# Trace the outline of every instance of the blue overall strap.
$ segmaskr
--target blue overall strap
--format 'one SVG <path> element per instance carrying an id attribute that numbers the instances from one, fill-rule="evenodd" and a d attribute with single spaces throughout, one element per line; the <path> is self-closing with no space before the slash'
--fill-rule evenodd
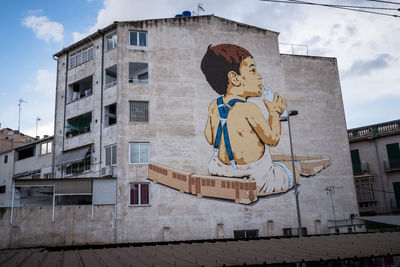
<path id="1" fill-rule="evenodd" d="M 220 118 L 220 122 L 218 126 L 217 133 L 214 145 L 214 156 L 218 156 L 220 141 L 222 133 L 223 132 L 224 133 L 224 137 L 225 145 L 228 156 L 229 159 L 233 167 L 236 169 L 236 163 L 234 159 L 232 151 L 227 127 L 226 123 L 228 114 L 231 107 L 237 102 L 246 102 L 243 100 L 237 99 L 233 99 L 228 102 L 226 106 L 224 106 L 223 101 L 223 97 L 219 97 L 217 100 L 217 104 L 219 112 Z"/>

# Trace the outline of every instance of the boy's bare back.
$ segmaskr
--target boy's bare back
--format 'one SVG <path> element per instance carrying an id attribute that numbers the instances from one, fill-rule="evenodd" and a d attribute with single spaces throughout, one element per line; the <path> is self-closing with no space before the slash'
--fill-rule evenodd
<path id="1" fill-rule="evenodd" d="M 276 122 L 280 124 L 279 119 L 279 114 L 276 112 L 271 112 L 269 116 L 277 118 L 270 118 L 269 121 L 265 119 L 257 105 L 246 101 L 247 102 L 237 102 L 229 111 L 227 119 L 227 126 L 229 134 L 229 138 L 236 163 L 242 165 L 256 161 L 263 156 L 266 144 L 270 146 L 274 146 L 279 142 L 280 134 L 280 125 L 273 127 L 270 123 L 276 124 Z M 208 119 L 205 131 L 206 138 L 209 144 L 214 145 L 215 140 L 220 119 L 216 99 L 209 105 Z M 222 137 L 218 157 L 224 164 L 230 164 L 225 145 L 224 139 Z M 224 97 L 224 106 L 233 97 Z M 273 104 L 264 101 L 265 105 Z M 276 96 L 275 102 L 279 100 Z"/>

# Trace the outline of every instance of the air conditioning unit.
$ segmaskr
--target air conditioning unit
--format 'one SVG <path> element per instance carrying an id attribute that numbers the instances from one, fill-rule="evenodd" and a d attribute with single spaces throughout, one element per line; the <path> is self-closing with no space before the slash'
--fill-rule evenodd
<path id="1" fill-rule="evenodd" d="M 111 166 L 106 166 L 102 168 L 101 171 L 101 175 L 102 177 L 107 176 L 111 176 L 112 174 L 112 170 Z"/>
<path id="2" fill-rule="evenodd" d="M 112 168 L 112 177 L 117 177 L 118 171 L 117 173 L 117 168 L 118 167 L 114 166 Z"/>

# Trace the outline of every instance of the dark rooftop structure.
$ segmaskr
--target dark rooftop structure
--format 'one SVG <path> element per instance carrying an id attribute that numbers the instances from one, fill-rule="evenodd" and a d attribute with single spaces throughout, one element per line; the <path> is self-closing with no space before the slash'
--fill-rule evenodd
<path id="1" fill-rule="evenodd" d="M 240 240 L 214 240 L 190 241 L 167 243 L 127 244 L 108 246 L 49 248 L 38 248 L 0 251 L 0 266 L 66 266 L 70 267 L 77 266 L 239 266 L 272 264 L 276 266 L 295 266 L 295 263 L 313 263 L 319 266 L 345 266 L 333 264 L 351 264 L 346 266 L 389 266 L 384 264 L 389 262 L 391 266 L 399 266 L 395 264 L 400 260 L 400 232 L 393 232 L 389 233 L 380 233 L 332 235 L 283 238 Z"/>

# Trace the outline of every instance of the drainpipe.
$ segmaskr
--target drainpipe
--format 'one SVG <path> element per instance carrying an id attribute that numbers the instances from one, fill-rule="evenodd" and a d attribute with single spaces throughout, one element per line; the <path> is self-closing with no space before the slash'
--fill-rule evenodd
<path id="1" fill-rule="evenodd" d="M 64 116 L 63 120 L 62 139 L 62 152 L 64 152 L 65 146 L 65 137 L 66 111 L 67 97 L 68 79 L 69 58 L 69 51 L 67 51 L 66 55 L 66 59 L 65 80 L 64 99 Z M 61 167 L 61 178 L 63 178 L 63 167 Z"/>
<path id="2" fill-rule="evenodd" d="M 100 146 L 99 151 L 100 149 L 99 156 L 99 177 L 101 176 L 102 160 L 102 137 L 103 117 L 103 93 L 104 87 L 103 89 L 104 83 L 104 32 L 101 32 L 101 38 L 102 42 L 101 49 L 102 50 L 101 55 L 101 78 L 100 80 L 101 84 L 100 89 L 101 87 L 101 98 L 100 117 Z"/>
<path id="3" fill-rule="evenodd" d="M 59 77 L 58 73 L 59 65 L 58 57 L 57 57 L 53 55 L 53 60 L 56 60 L 57 62 L 57 66 L 56 85 L 55 104 L 54 123 L 54 129 L 52 147 L 52 153 L 51 178 L 54 178 L 55 176 L 55 144 L 56 130 L 57 130 L 55 126 L 56 125 L 57 117 L 57 99 L 58 89 L 57 91 Z"/>
<path id="4" fill-rule="evenodd" d="M 375 149 L 375 153 L 377 156 L 378 165 L 379 169 L 379 174 L 385 175 L 385 171 L 383 170 L 381 165 L 381 161 L 379 157 L 377 148 L 376 139 L 373 139 Z M 388 206 L 386 197 L 385 192 L 383 192 L 383 196 L 385 205 L 385 213 L 389 212 L 388 211 Z M 384 185 L 383 181 L 383 177 L 379 177 L 381 188 L 382 186 L 382 191 L 386 191 L 386 187 Z"/>
<path id="5" fill-rule="evenodd" d="M 10 224 L 13 224 L 13 219 L 14 203 L 14 196 L 15 188 L 15 184 L 13 181 L 12 190 L 12 194 L 11 209 L 10 220 Z"/>

